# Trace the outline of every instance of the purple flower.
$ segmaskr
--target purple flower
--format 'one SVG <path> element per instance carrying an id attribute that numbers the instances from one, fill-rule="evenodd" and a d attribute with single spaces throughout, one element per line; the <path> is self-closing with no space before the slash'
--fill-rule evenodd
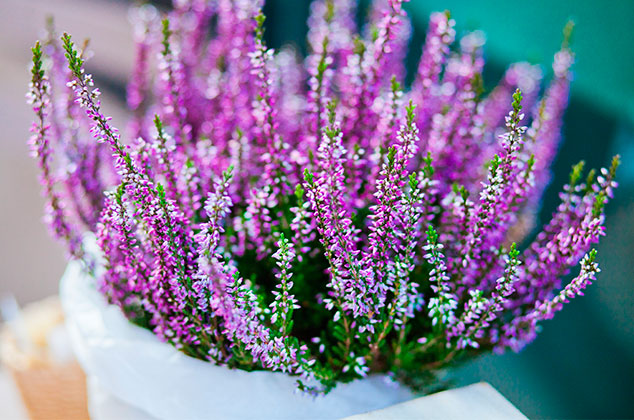
<path id="1" fill-rule="evenodd" d="M 462 36 L 456 49 L 454 23 L 447 13 L 433 13 L 412 89 L 403 92 L 404 58 L 411 28 L 401 0 L 376 0 L 371 6 L 368 25 L 357 35 L 355 2 L 348 0 L 315 0 L 311 6 L 308 56 L 303 62 L 291 47 L 276 52 L 265 45 L 262 0 L 180 0 L 163 19 L 155 9 L 145 6 L 134 11 L 136 63 L 127 91 L 131 120 L 126 136 L 120 133 L 102 112 L 98 89 L 84 69 L 85 47 L 78 49 L 66 33 L 58 42 L 50 28 L 47 43 L 35 45 L 29 99 L 35 115 L 31 145 L 41 173 L 48 223 L 54 236 L 67 244 L 72 257 L 94 264 L 83 243 L 94 235 L 103 255 L 103 270 L 96 270 L 100 291 L 129 318 L 190 356 L 237 369 L 282 371 L 298 377 L 299 388 L 312 394 L 328 392 L 336 385 L 378 373 L 418 386 L 436 370 L 485 351 L 518 350 L 536 337 L 540 321 L 551 318 L 567 301 L 581 293 L 599 271 L 592 248 L 605 233 L 604 205 L 613 197 L 618 156 L 609 168 L 583 173 L 583 163 L 575 166 L 555 214 L 525 249 L 516 248 L 533 226 L 540 198 L 550 179 L 549 169 L 558 147 L 574 57 L 566 38 L 553 63 L 554 77 L 540 97 L 541 70 L 526 63 L 514 63 L 489 95 L 482 90 L 484 36 L 478 31 Z M 581 261 L 581 274 L 563 289 L 560 279 Z"/>

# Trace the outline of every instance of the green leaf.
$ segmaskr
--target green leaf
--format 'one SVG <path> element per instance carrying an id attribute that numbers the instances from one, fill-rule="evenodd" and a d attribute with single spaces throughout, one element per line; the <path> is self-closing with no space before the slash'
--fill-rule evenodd
<path id="1" fill-rule="evenodd" d="M 585 167 L 585 162 L 582 160 L 572 167 L 572 169 L 569 178 L 569 184 L 572 190 L 580 178 L 583 171 L 584 165 Z"/>
<path id="2" fill-rule="evenodd" d="M 521 102 L 522 100 L 522 94 L 519 88 L 518 87 L 513 95 L 513 104 L 512 102 L 513 111 L 516 117 L 518 115 L 522 108 Z"/>

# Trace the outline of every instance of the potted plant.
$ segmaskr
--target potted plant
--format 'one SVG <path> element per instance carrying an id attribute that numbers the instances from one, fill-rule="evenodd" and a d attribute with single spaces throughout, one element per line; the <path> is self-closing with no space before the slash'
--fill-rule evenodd
<path id="1" fill-rule="evenodd" d="M 264 44 L 262 1 L 180 1 L 163 19 L 147 5 L 136 11 L 136 66 L 127 90 L 131 121 L 123 137 L 101 110 L 98 91 L 84 68 L 84 53 L 66 33 L 58 40 L 54 34 L 34 47 L 30 99 L 36 115 L 31 145 L 41 170 L 49 224 L 55 237 L 65 241 L 73 260 L 62 284 L 62 294 L 80 362 L 108 391 L 155 416 L 342 416 L 381 407 L 440 387 L 439 371 L 486 351 L 519 350 L 534 339 L 540 325 L 585 288 L 599 271 L 593 246 L 604 233 L 604 206 L 612 196 L 618 156 L 609 169 L 583 174 L 583 163 L 574 166 L 557 211 L 532 242 L 518 246 L 536 222 L 535 216 L 561 134 L 561 120 L 566 107 L 573 54 L 568 44 L 570 25 L 553 65 L 554 76 L 540 96 L 540 68 L 524 63 L 513 64 L 498 85 L 486 96 L 482 87 L 482 36 L 468 33 L 456 47 L 454 24 L 448 13 L 433 13 L 412 89 L 403 91 L 405 53 L 410 27 L 400 0 L 374 3 L 364 35 L 357 35 L 354 1 L 318 0 L 312 4 L 308 38 L 311 53 L 302 62 L 291 48 L 275 53 Z M 580 274 L 562 289 L 561 278 L 580 262 Z M 303 393 L 295 396 L 290 383 Z"/>

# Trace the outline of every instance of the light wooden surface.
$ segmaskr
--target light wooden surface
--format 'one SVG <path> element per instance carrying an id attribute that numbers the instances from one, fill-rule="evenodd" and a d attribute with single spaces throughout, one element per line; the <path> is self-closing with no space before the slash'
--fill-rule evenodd
<path id="1" fill-rule="evenodd" d="M 345 420 L 388 420 L 392 419 L 397 420 L 417 419 L 424 420 L 432 419 L 457 420 L 467 419 L 476 420 L 481 419 L 491 420 L 495 419 L 516 420 L 526 420 L 525 416 L 488 383 L 481 382 L 461 388 L 446 391 L 419 398 L 392 406 L 381 410 L 349 417 Z"/>

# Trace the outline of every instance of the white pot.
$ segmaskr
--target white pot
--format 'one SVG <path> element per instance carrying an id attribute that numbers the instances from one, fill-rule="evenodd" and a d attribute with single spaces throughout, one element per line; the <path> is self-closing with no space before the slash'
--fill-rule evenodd
<path id="1" fill-rule="evenodd" d="M 383 376 L 372 376 L 365 379 L 338 386 L 326 396 L 313 398 L 296 391 L 296 379 L 283 373 L 262 371 L 249 372 L 222 367 L 187 356 L 168 344 L 162 342 L 151 332 L 130 323 L 116 306 L 110 305 L 95 287 L 95 279 L 85 272 L 77 262 L 70 262 L 61 280 L 60 295 L 73 348 L 88 377 L 92 418 L 140 418 L 143 413 L 147 418 L 174 419 L 273 418 L 277 419 L 322 418 L 339 418 L 378 409 L 411 399 L 413 395 L 408 389 L 391 383 Z"/>

